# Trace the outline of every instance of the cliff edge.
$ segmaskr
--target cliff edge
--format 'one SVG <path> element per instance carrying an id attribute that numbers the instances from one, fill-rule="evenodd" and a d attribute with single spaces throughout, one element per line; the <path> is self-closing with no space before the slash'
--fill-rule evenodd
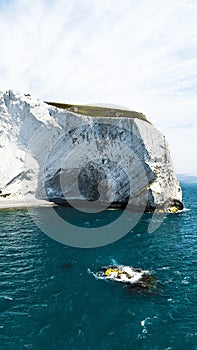
<path id="1" fill-rule="evenodd" d="M 89 106 L 62 104 L 51 102 L 46 103 L 27 95 L 11 91 L 0 92 L 0 155 L 1 159 L 0 172 L 0 200 L 6 198 L 12 200 L 30 199 L 37 198 L 61 204 L 70 205 L 77 202 L 86 205 L 98 207 L 104 205 L 108 207 L 123 207 L 128 206 L 137 210 L 142 208 L 146 211 L 176 211 L 183 208 L 181 187 L 174 173 L 168 144 L 165 138 L 147 119 L 144 114 L 120 109 Z"/>

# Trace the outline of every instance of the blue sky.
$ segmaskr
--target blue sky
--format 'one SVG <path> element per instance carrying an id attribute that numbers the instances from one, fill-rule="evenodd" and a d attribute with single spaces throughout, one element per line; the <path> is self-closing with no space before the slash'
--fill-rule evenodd
<path id="1" fill-rule="evenodd" d="M 46 100 L 62 101 L 70 103 L 110 103 L 124 106 L 145 113 L 152 122 L 166 135 L 171 147 L 171 151 L 176 172 L 197 175 L 197 141 L 197 26 L 196 22 L 197 14 L 197 0 L 185 0 L 105 0 L 98 2 L 94 0 L 35 0 L 31 2 L 27 0 L 0 0 L 0 41 L 1 45 L 0 64 L 0 90 L 12 89 L 32 94 L 41 99 Z"/>

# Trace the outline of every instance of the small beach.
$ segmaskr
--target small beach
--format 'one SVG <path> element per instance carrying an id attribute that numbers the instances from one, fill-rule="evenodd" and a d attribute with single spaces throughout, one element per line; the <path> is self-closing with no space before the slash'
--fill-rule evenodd
<path id="1" fill-rule="evenodd" d="M 40 200 L 33 198 L 31 199 L 18 199 L 20 200 L 14 199 L 0 199 L 0 210 L 3 209 L 16 208 L 14 209 L 20 208 L 24 208 L 29 207 L 27 208 L 34 207 L 40 207 L 38 206 L 45 207 L 52 206 L 56 205 L 52 202 L 49 202 L 45 200 Z"/>

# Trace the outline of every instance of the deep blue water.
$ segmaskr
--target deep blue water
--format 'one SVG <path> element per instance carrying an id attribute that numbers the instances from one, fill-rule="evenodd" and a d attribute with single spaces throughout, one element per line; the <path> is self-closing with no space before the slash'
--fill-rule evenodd
<path id="1" fill-rule="evenodd" d="M 29 216 L 26 210 L 1 210 L 0 217 L 1 251 L 0 256 L 0 350 L 32 349 L 39 350 L 49 349 L 66 350 L 106 350 L 127 349 L 132 350 L 197 349 L 197 271 L 196 256 L 197 246 L 196 242 L 197 230 L 197 184 L 182 184 L 184 197 L 184 205 L 191 210 L 176 214 L 171 214 L 167 216 L 158 230 L 152 233 L 147 233 L 147 224 L 151 218 L 151 214 L 144 215 L 136 227 L 120 240 L 101 248 L 83 249 L 65 246 L 51 239 L 39 230 Z M 156 279 L 156 286 L 154 290 L 149 292 L 143 292 L 135 291 L 123 286 L 96 279 L 86 270 L 97 271 L 100 266 L 114 262 L 150 269 Z M 117 215 L 112 210 L 110 215 Z M 102 213 L 104 221 L 106 213 Z"/>

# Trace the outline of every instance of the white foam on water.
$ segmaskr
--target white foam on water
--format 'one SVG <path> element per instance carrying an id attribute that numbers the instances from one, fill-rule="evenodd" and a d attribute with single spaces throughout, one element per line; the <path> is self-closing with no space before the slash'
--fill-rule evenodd
<path id="1" fill-rule="evenodd" d="M 186 212 L 192 210 L 189 208 L 183 208 L 182 210 L 178 210 L 177 213 L 181 213 Z"/>
<path id="2" fill-rule="evenodd" d="M 87 271 L 87 272 L 95 277 L 95 279 L 98 279 L 96 280 L 101 279 L 107 279 L 105 277 L 99 276 L 88 268 Z"/>
<path id="3" fill-rule="evenodd" d="M 147 321 L 151 319 L 152 318 L 149 317 L 145 318 L 145 319 L 141 321 L 141 326 L 143 327 L 142 332 L 142 334 L 147 334 L 148 332 L 146 325 Z"/>
<path id="4" fill-rule="evenodd" d="M 11 300 L 12 302 L 13 298 L 7 296 L 3 296 L 3 298 L 7 300 Z"/>
<path id="5" fill-rule="evenodd" d="M 182 284 L 187 285 L 189 284 L 189 282 L 185 277 L 182 281 Z"/>
<path id="6" fill-rule="evenodd" d="M 169 270 L 171 268 L 169 266 L 165 266 L 158 269 L 159 270 Z"/>

